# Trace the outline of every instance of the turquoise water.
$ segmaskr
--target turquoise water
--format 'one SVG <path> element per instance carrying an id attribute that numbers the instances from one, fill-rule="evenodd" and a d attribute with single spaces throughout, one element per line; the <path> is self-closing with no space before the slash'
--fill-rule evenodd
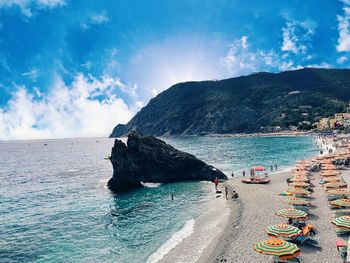
<path id="1" fill-rule="evenodd" d="M 140 189 L 123 194 L 114 195 L 104 186 L 112 173 L 111 163 L 103 157 L 110 155 L 113 139 L 77 139 L 11 142 L 0 142 L 0 262 L 125 262 L 132 263 L 143 262 L 190 219 L 195 218 L 206 204 L 208 196 L 212 191 L 212 184 L 203 182 L 170 184 Z M 250 138 L 224 138 L 186 137 L 184 138 L 164 138 L 168 142 L 178 148 L 189 152 L 229 174 L 233 170 L 237 175 L 243 168 L 247 169 L 252 165 L 263 165 L 278 164 L 279 169 L 289 168 L 297 160 L 317 154 L 317 150 L 313 145 L 312 139 L 308 137 Z M 169 199 L 172 193 L 176 196 L 173 202 Z"/>

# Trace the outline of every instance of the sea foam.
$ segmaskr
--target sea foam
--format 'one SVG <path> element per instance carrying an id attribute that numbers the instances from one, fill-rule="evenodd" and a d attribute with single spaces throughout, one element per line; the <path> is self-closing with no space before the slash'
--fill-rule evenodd
<path id="1" fill-rule="evenodd" d="M 179 244 L 186 238 L 190 236 L 193 232 L 195 223 L 195 219 L 189 219 L 191 220 L 186 221 L 184 225 L 180 230 L 176 232 L 160 247 L 147 259 L 147 263 L 155 263 L 159 261 L 174 248 Z"/>
<path id="2" fill-rule="evenodd" d="M 153 188 L 158 187 L 162 184 L 160 183 L 147 183 L 141 182 L 141 183 L 144 187 Z"/>

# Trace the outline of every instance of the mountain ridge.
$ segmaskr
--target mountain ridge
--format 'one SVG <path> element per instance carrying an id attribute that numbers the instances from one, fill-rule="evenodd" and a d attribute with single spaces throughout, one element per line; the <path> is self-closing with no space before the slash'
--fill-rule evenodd
<path id="1" fill-rule="evenodd" d="M 245 76 L 220 80 L 191 81 L 176 84 L 156 96 L 125 125 L 121 124 L 117 125 L 112 132 L 111 137 L 118 137 L 127 133 L 131 130 L 137 130 L 145 134 L 158 136 L 165 135 L 191 135 L 207 133 L 247 133 L 260 132 L 262 127 L 271 127 L 278 126 L 283 129 L 287 129 L 292 126 L 310 128 L 311 124 L 321 118 L 329 116 L 335 113 L 344 111 L 350 98 L 350 69 L 344 69 L 304 68 L 302 69 L 277 73 L 260 72 Z"/>

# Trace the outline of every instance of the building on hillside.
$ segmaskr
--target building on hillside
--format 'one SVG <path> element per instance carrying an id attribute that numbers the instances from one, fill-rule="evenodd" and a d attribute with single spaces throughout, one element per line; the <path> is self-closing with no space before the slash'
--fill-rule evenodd
<path id="1" fill-rule="evenodd" d="M 334 118 L 329 118 L 328 123 L 329 123 L 329 127 L 330 129 L 334 129 L 336 126 L 336 119 Z"/>
<path id="2" fill-rule="evenodd" d="M 329 127 L 329 119 L 327 118 L 323 118 L 319 121 L 318 128 L 318 129 L 322 130 L 330 128 Z"/>
<path id="3" fill-rule="evenodd" d="M 334 114 L 334 116 L 335 120 L 338 125 L 344 125 L 345 120 L 349 120 L 350 118 L 350 113 L 336 113 L 338 114 Z"/>

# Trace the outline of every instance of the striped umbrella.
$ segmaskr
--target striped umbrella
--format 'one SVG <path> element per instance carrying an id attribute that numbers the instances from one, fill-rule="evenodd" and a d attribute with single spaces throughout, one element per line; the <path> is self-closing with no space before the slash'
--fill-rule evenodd
<path id="1" fill-rule="evenodd" d="M 291 218 L 295 219 L 304 220 L 306 218 L 307 214 L 306 212 L 292 208 L 286 208 L 288 209 L 283 209 L 276 212 L 276 215 L 282 217 L 287 218 Z"/>
<path id="2" fill-rule="evenodd" d="M 289 181 L 294 182 L 309 182 L 310 180 L 306 177 L 293 177 L 289 179 L 291 180 Z"/>
<path id="3" fill-rule="evenodd" d="M 322 181 L 325 182 L 337 182 L 342 181 L 344 180 L 340 177 L 336 176 L 331 176 L 329 177 L 323 178 Z"/>
<path id="4" fill-rule="evenodd" d="M 300 188 L 290 188 L 286 191 L 291 193 L 293 194 L 306 195 L 310 194 L 310 192 L 304 189 Z"/>
<path id="5" fill-rule="evenodd" d="M 343 188 L 347 186 L 348 185 L 344 182 L 330 182 L 324 185 L 327 189 L 329 189 L 334 188 L 332 189 Z"/>
<path id="6" fill-rule="evenodd" d="M 309 183 L 303 182 L 292 182 L 294 183 L 289 183 L 289 186 L 300 187 L 308 187 L 311 185 Z"/>
<path id="7" fill-rule="evenodd" d="M 323 177 L 328 177 L 340 175 L 341 173 L 340 171 L 332 170 L 328 170 L 326 171 L 322 171 L 320 175 Z"/>
<path id="8" fill-rule="evenodd" d="M 269 236 L 274 237 L 278 237 L 291 238 L 296 236 L 297 235 L 301 234 L 301 230 L 299 228 L 286 224 L 278 224 L 267 227 L 265 230 Z"/>
<path id="9" fill-rule="evenodd" d="M 350 191 L 346 189 L 342 188 L 339 189 L 329 190 L 326 192 L 330 195 L 334 195 L 341 196 L 345 195 L 348 196 L 350 195 Z"/>
<path id="10" fill-rule="evenodd" d="M 336 170 L 337 170 L 337 167 L 335 166 L 324 166 L 326 167 L 321 167 L 321 171 Z"/>
<path id="11" fill-rule="evenodd" d="M 278 257 L 283 260 L 284 260 L 297 257 L 300 253 L 300 249 L 295 244 L 279 239 L 271 239 L 273 240 L 269 240 L 260 242 L 253 244 L 253 249 L 258 252 L 267 255 L 273 255 Z"/>
<path id="12" fill-rule="evenodd" d="M 350 199 L 340 199 L 332 201 L 331 200 L 330 204 L 337 207 L 350 207 Z"/>
<path id="13" fill-rule="evenodd" d="M 346 215 L 347 216 L 343 216 L 335 218 L 332 222 L 334 224 L 338 227 L 341 227 L 350 228 L 350 216 Z"/>
<path id="14" fill-rule="evenodd" d="M 297 205 L 306 206 L 311 204 L 311 203 L 303 199 L 299 198 L 288 198 L 283 201 L 283 202 L 287 204 L 293 205 Z"/>

